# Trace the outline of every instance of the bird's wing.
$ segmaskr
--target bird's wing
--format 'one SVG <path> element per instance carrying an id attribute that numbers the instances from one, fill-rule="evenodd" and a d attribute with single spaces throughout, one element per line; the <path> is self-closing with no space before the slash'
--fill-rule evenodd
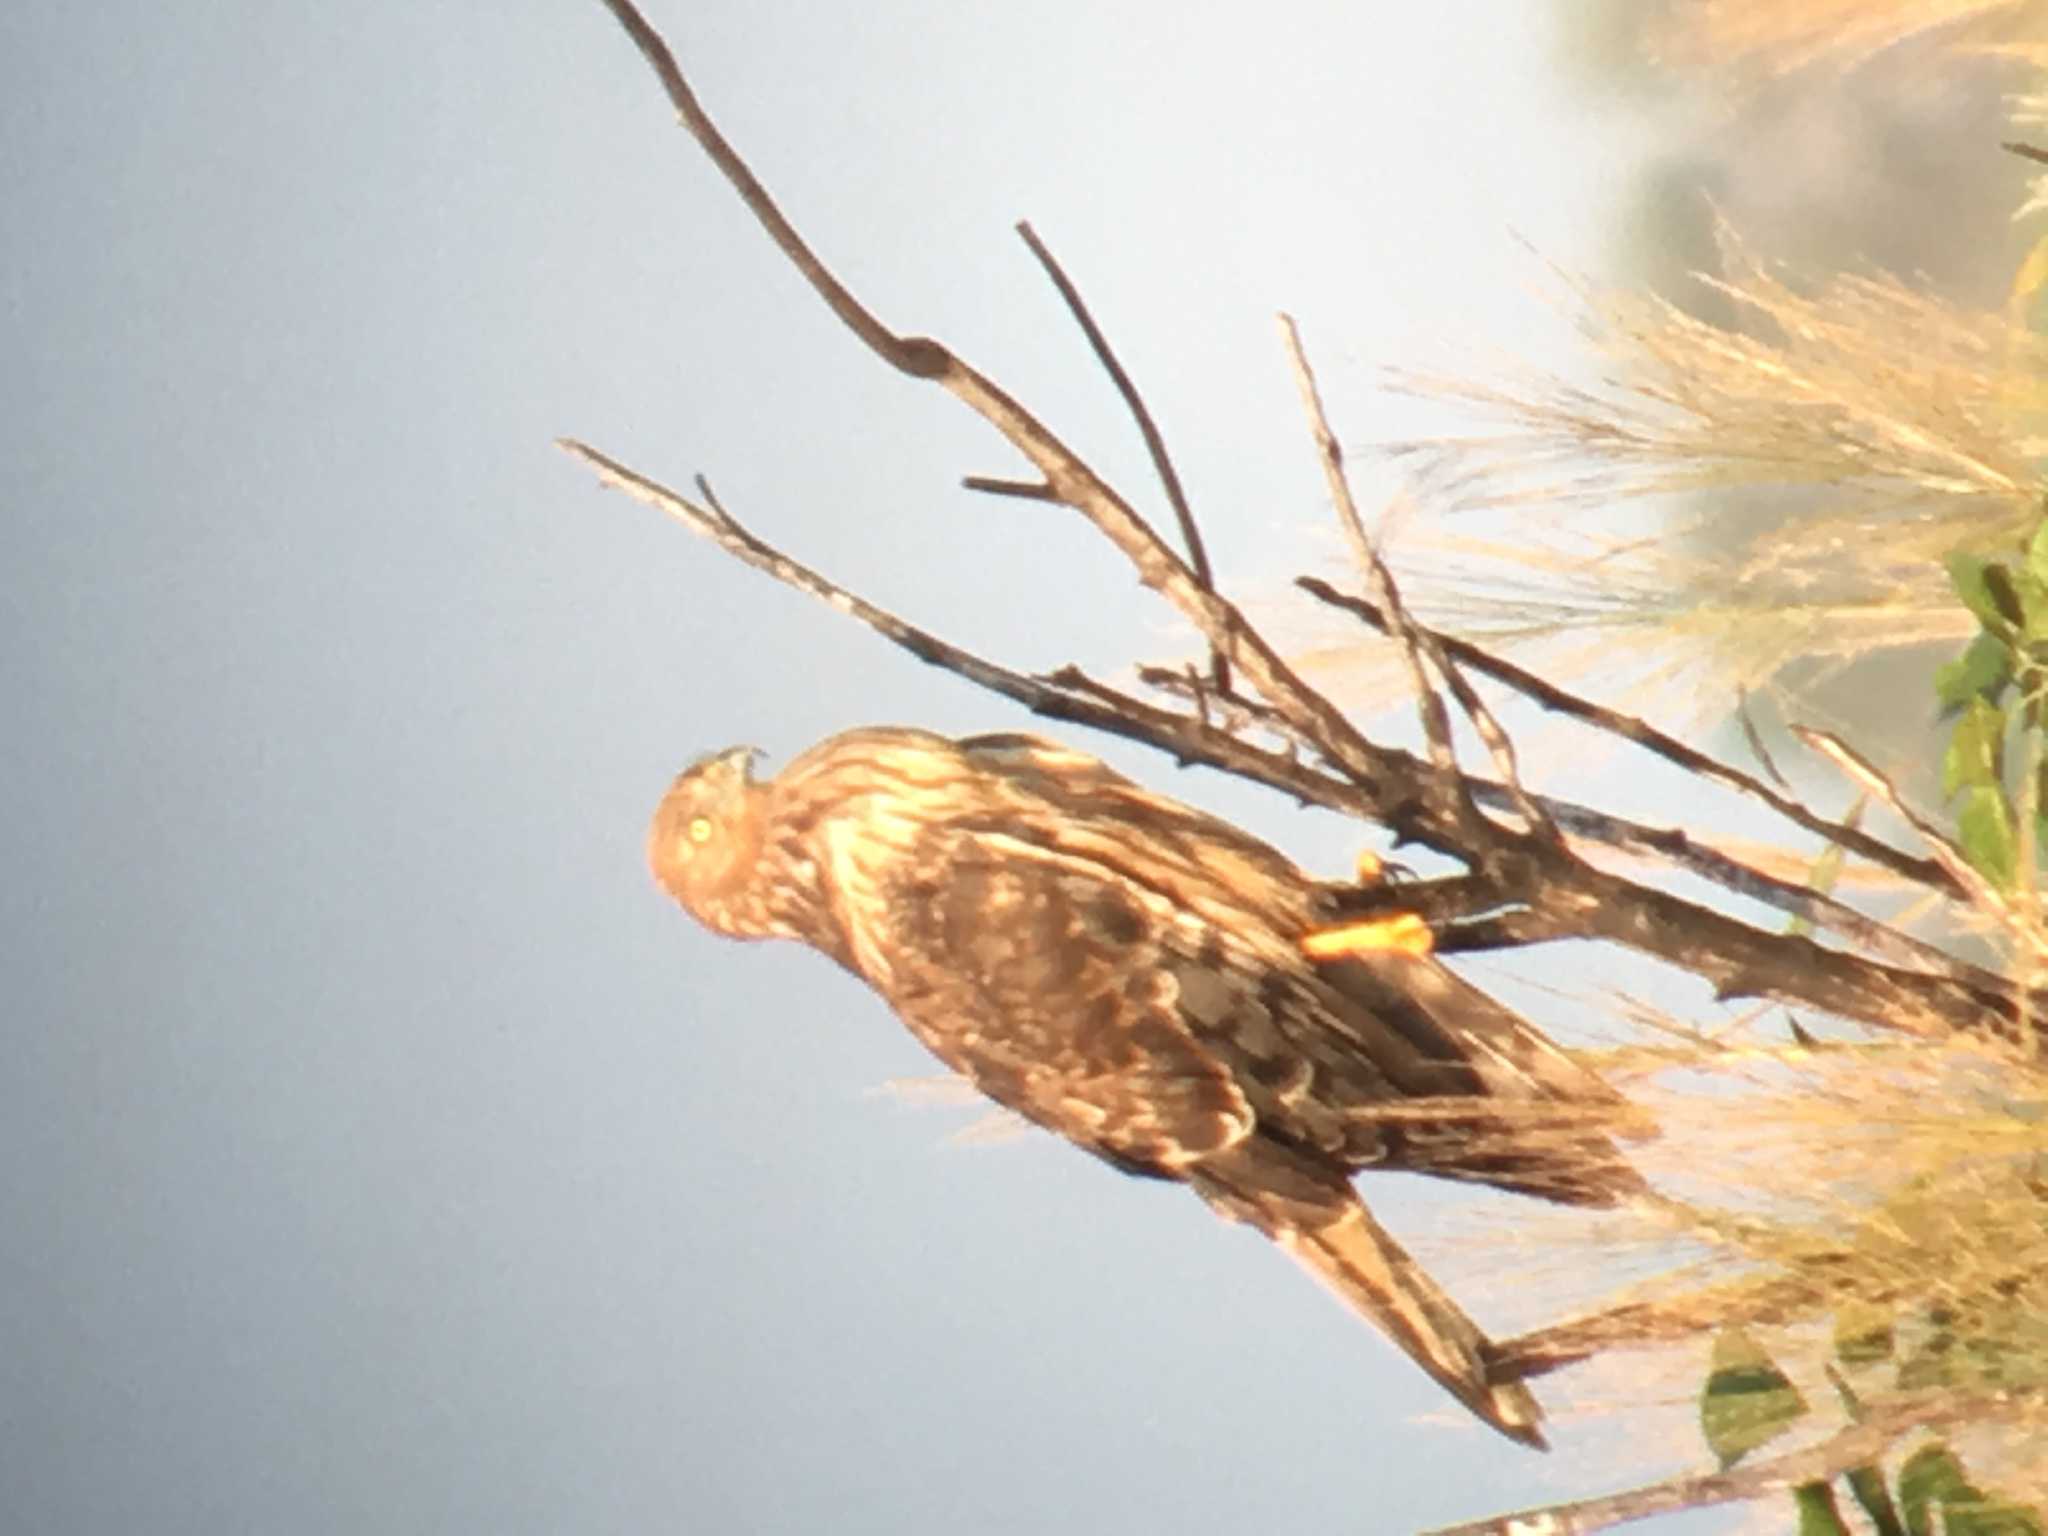
<path id="1" fill-rule="evenodd" d="M 1371 1160 L 1377 1125 L 1355 1119 L 1355 1106 L 1402 1097 L 1371 1056 L 1326 1033 L 1332 997 L 1299 961 L 1274 971 L 1263 948 L 1249 948 L 1133 875 L 1123 859 L 1099 863 L 1071 834 L 1036 836 L 1016 824 L 953 821 L 924 833 L 906 858 L 889 863 L 895 879 L 847 911 L 872 927 L 857 946 L 887 960 L 870 975 L 902 1018 L 933 1050 L 999 1101 L 1126 1169 L 1188 1181 L 1220 1215 L 1249 1223 L 1289 1253 L 1480 1417 L 1517 1441 L 1541 1447 L 1540 1410 L 1526 1386 L 1488 1383 L 1482 1331 L 1374 1221 L 1349 1184 L 1349 1168 Z"/>
<path id="2" fill-rule="evenodd" d="M 1653 1132 L 1615 1090 L 1522 1018 L 1429 956 L 1388 951 L 1317 964 L 1316 979 L 1332 996 L 1330 1011 L 1344 1029 L 1370 1041 L 1388 1076 L 1409 1100 L 1436 1099 L 1436 1105 L 1411 1104 L 1417 1117 L 1383 1129 L 1388 1165 L 1502 1188 L 1570 1204 L 1606 1207 L 1648 1188 L 1611 1139 L 1616 1134 L 1638 1139 Z M 1352 1019 L 1370 1020 L 1369 1029 L 1356 1031 Z M 1362 1102 L 1357 1108 L 1370 1116 L 1375 1106 Z"/>
<path id="3" fill-rule="evenodd" d="M 1047 845 L 1126 871 L 1187 910 L 1222 926 L 1254 925 L 1289 944 L 1317 917 L 1316 889 L 1285 854 L 1224 820 L 1148 789 L 1084 753 L 1026 734 L 968 737 L 956 746 L 982 778 L 995 808 L 1030 826 Z"/>
<path id="4" fill-rule="evenodd" d="M 1131 1171 L 1169 1176 L 1250 1134 L 1256 1116 L 1227 1067 L 1196 1041 L 1179 1007 L 1176 982 L 1162 964 L 1167 915 L 1121 883 L 1082 862 L 999 832 L 949 827 L 932 833 L 856 917 L 867 929 L 856 949 L 878 957 L 868 976 L 923 1043 L 997 1101 Z"/>
<path id="5" fill-rule="evenodd" d="M 1490 1383 L 1486 1366 L 1491 1347 L 1478 1326 L 1376 1222 L 1343 1175 L 1265 1137 L 1252 1137 L 1192 1168 L 1189 1181 L 1219 1215 L 1252 1225 L 1296 1260 L 1347 1305 L 1376 1326 L 1474 1414 L 1512 1439 L 1539 1449 L 1547 1447 L 1540 1429 L 1541 1410 L 1531 1391 L 1520 1382 Z"/>
<path id="6" fill-rule="evenodd" d="M 967 738 L 956 746 L 1001 793 L 1013 835 L 1031 837 L 1041 858 L 1063 857 L 1170 905 L 1179 920 L 1162 929 L 1156 958 L 1179 989 L 1179 1013 L 1197 1044 L 1225 1064 L 1262 1122 L 1352 1168 L 1382 1165 L 1477 1182 L 1570 1203 L 1606 1206 L 1644 1188 L 1608 1133 L 1641 1134 L 1612 1089 L 1524 1020 L 1426 954 L 1386 948 L 1315 962 L 1302 953 L 1301 940 L 1328 916 L 1319 888 L 1281 853 L 1213 816 L 1151 792 L 1083 753 L 1027 734 Z"/>
<path id="7" fill-rule="evenodd" d="M 1373 1012 L 1406 1039 L 1423 1060 L 1463 1062 L 1469 1074 L 1467 1091 L 1505 1098 L 1605 1104 L 1619 1103 L 1619 1096 L 1610 1086 L 1512 1011 L 1462 979 L 1431 955 L 1389 949 L 1316 962 L 1316 975 L 1350 1001 Z"/>

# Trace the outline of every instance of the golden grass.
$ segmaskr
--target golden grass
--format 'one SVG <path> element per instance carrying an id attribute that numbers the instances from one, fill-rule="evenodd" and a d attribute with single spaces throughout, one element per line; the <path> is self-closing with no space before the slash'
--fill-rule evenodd
<path id="1" fill-rule="evenodd" d="M 2002 50 L 2004 46 L 2040 32 L 2044 9 L 2032 0 L 1920 0 L 1887 4 L 1874 0 L 1696 0 L 1673 7 L 1652 38 L 1652 50 L 1662 64 L 1684 70 L 1738 67 L 1769 76 L 1780 76 L 1819 64 L 1846 69 L 1905 42 L 1932 37 L 1948 47 Z"/>
<path id="2" fill-rule="evenodd" d="M 1602 379 L 1594 387 L 1527 371 L 1485 378 L 1403 375 L 1398 386 L 1442 400 L 1490 425 L 1388 448 L 1415 468 L 1415 498 L 1442 512 L 1490 509 L 1504 528 L 1482 537 L 1405 526 L 1395 553 L 1423 618 L 1486 642 L 1547 641 L 1544 664 L 1561 674 L 1627 655 L 1638 670 L 1634 691 L 1670 690 L 1682 677 L 1723 702 L 1738 688 L 1764 688 L 1794 661 L 1821 669 L 1904 647 L 1964 641 L 1975 629 L 1950 592 L 1941 562 L 1955 548 L 2010 545 L 2040 514 L 2038 459 L 2048 447 L 2048 343 L 2001 314 L 1959 308 L 1886 276 L 1842 276 L 1802 286 L 1755 258 L 1724 228 L 1724 276 L 1699 279 L 1741 322 L 1736 330 L 1710 323 L 1658 298 L 1573 284 L 1571 295 Z"/>

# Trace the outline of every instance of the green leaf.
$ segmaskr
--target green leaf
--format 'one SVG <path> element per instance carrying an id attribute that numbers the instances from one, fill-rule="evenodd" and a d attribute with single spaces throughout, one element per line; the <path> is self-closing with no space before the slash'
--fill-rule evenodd
<path id="1" fill-rule="evenodd" d="M 1793 1495 L 1798 1515 L 1798 1536 L 1850 1536 L 1849 1528 L 1842 1521 L 1831 1487 L 1823 1480 L 1800 1485 L 1794 1489 Z"/>
<path id="2" fill-rule="evenodd" d="M 2048 636 L 2048 588 L 2029 566 L 2008 569 L 2014 596 L 2019 606 L 2021 631 L 2027 642 L 2034 645 Z"/>
<path id="3" fill-rule="evenodd" d="M 2037 581 L 2048 587 L 2048 519 L 2044 519 L 2034 532 L 2027 545 L 2025 568 Z"/>
<path id="4" fill-rule="evenodd" d="M 1844 1476 L 1852 1494 L 1865 1513 L 1876 1536 L 1904 1536 L 1905 1530 L 1881 1472 L 1877 1467 L 1867 1464 L 1847 1470 Z"/>
<path id="5" fill-rule="evenodd" d="M 2006 624 L 2017 629 L 2024 625 L 2025 607 L 2015 569 L 2003 561 L 1990 561 L 1981 568 L 1980 579 L 1996 614 Z"/>
<path id="6" fill-rule="evenodd" d="M 1814 862 L 1809 872 L 1807 883 L 1809 889 L 1821 894 L 1831 894 L 1838 885 L 1846 859 L 1846 849 L 1837 843 L 1829 843 Z"/>
<path id="7" fill-rule="evenodd" d="M 2011 814 L 2002 790 L 1992 784 L 1966 789 L 1957 817 L 1958 839 L 1965 855 L 1976 869 L 2002 888 L 2011 886 L 2017 856 Z"/>
<path id="8" fill-rule="evenodd" d="M 1704 1437 L 1724 1469 L 1779 1434 L 1808 1411 L 1802 1395 L 1757 1342 L 1741 1327 L 1728 1327 L 1719 1334 L 1714 1345 L 1711 1369 L 1701 1397 L 1700 1418 Z"/>
<path id="9" fill-rule="evenodd" d="M 2002 1501 L 1987 1501 L 1977 1506 L 1961 1505 L 1945 1506 L 1948 1536 L 2043 1536 L 2043 1527 L 2040 1516 L 2024 1506 Z"/>
<path id="10" fill-rule="evenodd" d="M 1899 1470 L 1899 1495 L 1906 1526 L 1912 1536 L 1931 1536 L 1938 1528 L 1951 1536 L 2045 1536 L 2040 1515 L 2020 1504 L 1989 1498 L 1969 1481 L 1960 1462 L 1945 1446 L 1935 1442 L 1914 1453 Z M 1943 1524 L 1936 1528 L 1930 1516 L 1939 1508 Z"/>
<path id="11" fill-rule="evenodd" d="M 1994 704 L 2013 678 L 2013 650 L 2006 640 L 1989 630 L 1980 630 L 1957 659 L 1936 668 L 1935 687 L 1941 711 L 1944 716 L 1952 714 L 1979 697 Z"/>
<path id="12" fill-rule="evenodd" d="M 1952 796 L 1961 788 L 1987 785 L 1996 786 L 2002 783 L 2003 747 L 2007 721 L 2005 711 L 1978 697 L 1967 704 L 1953 726 L 1943 760 L 1943 796 Z"/>
<path id="13" fill-rule="evenodd" d="M 1902 1515 L 1911 1536 L 1931 1536 L 1930 1510 L 1936 1506 L 1949 1504 L 1959 1496 L 1974 1495 L 1959 1463 L 1943 1444 L 1935 1443 L 1923 1447 L 1910 1456 L 1900 1469 L 1898 1487 Z"/>
<path id="14" fill-rule="evenodd" d="M 1945 562 L 1952 585 L 1959 598 L 1986 629 L 1998 631 L 2015 620 L 2017 616 L 2002 613 L 1987 574 L 1994 563 L 1981 555 L 1959 551 L 1949 555 Z"/>
<path id="15" fill-rule="evenodd" d="M 1945 1505 L 1948 1536 L 2044 1536 L 2041 1516 L 2025 1506 L 2005 1501 L 1988 1499 L 1977 1505 Z"/>

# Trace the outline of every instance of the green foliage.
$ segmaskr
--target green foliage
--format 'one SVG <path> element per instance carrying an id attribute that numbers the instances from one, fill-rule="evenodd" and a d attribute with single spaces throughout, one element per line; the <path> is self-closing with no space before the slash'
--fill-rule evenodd
<path id="1" fill-rule="evenodd" d="M 1849 1529 L 1842 1521 L 1831 1486 L 1824 1482 L 1813 1482 L 1798 1486 L 1793 1494 L 1798 1517 L 1797 1536 L 1849 1536 Z"/>
<path id="2" fill-rule="evenodd" d="M 1783 1431 L 1809 1410 L 1803 1397 L 1765 1351 L 1744 1329 L 1734 1326 L 1723 1329 L 1714 1343 L 1712 1366 L 1702 1394 L 1700 1416 L 1703 1433 L 1724 1469 Z"/>
<path id="3" fill-rule="evenodd" d="M 1946 1536 L 2042 1536 L 2044 1527 L 2038 1514 L 2021 1506 L 1989 1497 L 1970 1482 L 1960 1462 L 1946 1446 L 1937 1442 L 1921 1447 L 1902 1464 L 1898 1480 L 1899 1504 L 1908 1536 L 1934 1536 L 1945 1531 Z"/>
<path id="4" fill-rule="evenodd" d="M 1959 657 L 1938 669 L 1934 686 L 1943 717 L 1952 722 L 1943 760 L 1943 791 L 1956 805 L 1957 837 L 1964 853 L 1977 870 L 2003 889 L 2034 873 L 2023 868 L 2021 828 L 2031 829 L 2034 847 L 2048 846 L 2048 827 L 2039 814 L 2044 803 L 2043 700 L 2048 697 L 2048 520 L 2043 520 L 2022 548 L 2002 557 L 1957 551 L 1946 562 L 1953 589 L 1981 627 Z"/>
<path id="5" fill-rule="evenodd" d="M 1840 1479 L 1876 1536 L 2048 1536 L 2042 1512 L 1985 1492 L 1971 1481 L 1960 1459 L 1944 1442 L 1929 1441 L 1904 1458 L 1893 1481 L 1875 1461 L 1844 1470 Z M 1701 1405 L 1701 1430 L 1724 1469 L 1787 1429 L 1809 1411 L 1805 1399 L 1765 1349 L 1746 1330 L 1730 1326 L 1717 1337 Z M 1868 1370 L 1895 1360 L 1896 1340 L 1892 1318 L 1868 1303 L 1854 1303 L 1838 1310 L 1834 1332 L 1836 1356 L 1843 1367 Z M 1980 1361 L 1958 1370 L 1955 1366 L 1974 1352 L 1957 1346 L 1954 1331 L 1939 1317 L 1927 1343 L 1897 1363 L 1897 1387 L 1958 1386 L 1963 1380 L 1985 1380 Z M 1833 1482 L 1817 1480 L 1795 1487 L 1793 1497 L 1799 1536 L 1852 1536 L 1853 1528 L 1844 1518 Z M 1864 1403 L 1843 1374 L 1830 1371 L 1851 1420 L 1864 1418 Z"/>
<path id="6" fill-rule="evenodd" d="M 1876 1536 L 1904 1536 L 1905 1531 L 1881 1471 L 1877 1467 L 1868 1464 L 1847 1470 L 1843 1480 L 1866 1515 Z"/>

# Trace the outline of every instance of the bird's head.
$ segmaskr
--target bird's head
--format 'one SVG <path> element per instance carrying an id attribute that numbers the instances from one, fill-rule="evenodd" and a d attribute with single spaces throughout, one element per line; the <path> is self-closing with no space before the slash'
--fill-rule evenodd
<path id="1" fill-rule="evenodd" d="M 762 846 L 763 787 L 753 781 L 751 766 L 758 748 L 734 747 L 703 757 L 679 774 L 655 812 L 649 834 L 648 857 L 656 881 L 701 922 L 719 932 L 744 937 L 761 936 L 764 931 L 760 895 L 752 886 Z"/>

